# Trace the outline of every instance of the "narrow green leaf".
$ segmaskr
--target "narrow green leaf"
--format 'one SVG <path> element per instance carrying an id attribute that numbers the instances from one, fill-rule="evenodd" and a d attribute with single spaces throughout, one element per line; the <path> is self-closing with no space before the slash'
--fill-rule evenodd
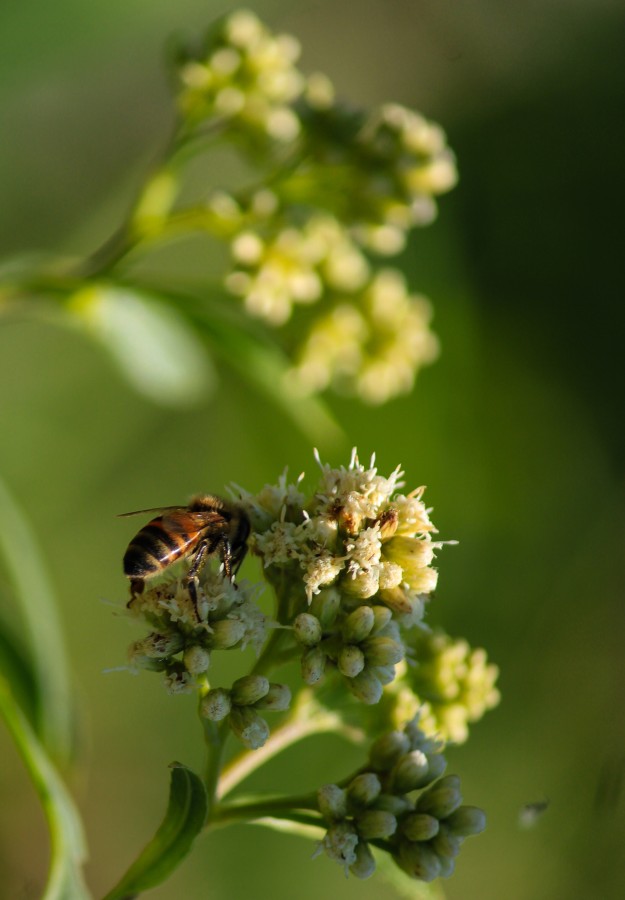
<path id="1" fill-rule="evenodd" d="M 67 309 L 75 316 L 75 321 L 87 329 L 91 335 L 101 342 L 134 388 L 160 405 L 173 406 L 190 406 L 205 399 L 214 386 L 214 375 L 205 346 L 178 310 L 155 294 L 127 286 L 103 284 L 89 284 L 70 298 Z"/>
<path id="2" fill-rule="evenodd" d="M 53 764 L 24 715 L 16 703 L 5 679 L 0 676 L 0 712 L 15 742 L 41 801 L 49 827 L 51 843 L 51 855 L 48 881 L 42 900 L 90 900 L 91 896 L 84 882 L 81 868 L 86 856 L 86 848 L 81 821 L 72 799 Z"/>
<path id="3" fill-rule="evenodd" d="M 71 750 L 73 730 L 72 726 L 73 708 L 64 640 L 57 612 L 57 606 L 47 569 L 35 536 L 21 508 L 0 478 L 0 556 L 4 557 L 4 567 L 16 601 L 19 605 L 25 629 L 24 643 L 28 644 L 30 673 L 28 677 L 36 692 L 35 701 L 37 715 L 34 725 L 38 735 L 50 754 L 61 759 L 68 759 Z"/>
<path id="4" fill-rule="evenodd" d="M 188 768 L 178 763 L 172 763 L 169 802 L 165 818 L 153 838 L 118 883 L 103 900 L 130 900 L 146 889 L 156 886 L 166 879 L 188 853 L 194 840 L 203 828 L 207 812 L 207 798 L 204 786 L 200 778 Z"/>

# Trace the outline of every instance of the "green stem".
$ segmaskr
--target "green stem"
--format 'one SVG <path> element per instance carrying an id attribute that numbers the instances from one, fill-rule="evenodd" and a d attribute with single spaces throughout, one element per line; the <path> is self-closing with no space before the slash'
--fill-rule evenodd
<path id="1" fill-rule="evenodd" d="M 217 795 L 219 799 L 226 797 L 245 779 L 269 760 L 288 747 L 309 736 L 325 732 L 331 732 L 340 734 L 352 742 L 361 742 L 363 738 L 362 732 L 345 724 L 336 713 L 324 709 L 316 704 L 310 691 L 303 691 L 299 699 L 287 719 L 271 733 L 266 743 L 252 753 L 244 751 L 232 759 L 223 769 L 217 789 Z"/>

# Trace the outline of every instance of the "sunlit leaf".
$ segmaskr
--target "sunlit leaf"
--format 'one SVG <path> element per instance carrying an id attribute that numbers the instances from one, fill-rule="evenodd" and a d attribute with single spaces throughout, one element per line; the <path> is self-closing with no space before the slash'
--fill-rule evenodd
<path id="1" fill-rule="evenodd" d="M 144 849 L 119 882 L 103 900 L 129 900 L 148 888 L 154 887 L 164 881 L 188 853 L 195 838 L 203 828 L 207 811 L 207 798 L 204 786 L 200 778 L 183 765 L 174 762 L 172 766 L 169 802 L 165 818 L 151 841 Z"/>
<path id="2" fill-rule="evenodd" d="M 28 656 L 21 655 L 21 688 L 35 690 L 33 699 L 36 712 L 34 727 L 48 752 L 62 759 L 69 757 L 72 741 L 72 702 L 65 644 L 57 613 L 57 606 L 47 569 L 35 536 L 23 512 L 0 479 L 0 553 L 15 602 L 19 605 L 24 628 L 24 643 L 28 648 Z M 18 696 L 22 697 L 19 687 Z"/>
<path id="3" fill-rule="evenodd" d="M 212 368 L 206 348 L 180 312 L 154 294 L 137 289 L 106 284 L 92 284 L 80 290 L 71 297 L 67 308 L 92 335 L 102 343 L 133 387 L 153 401 L 162 405 L 177 406 L 190 406 L 206 398 L 212 390 L 214 380 Z"/>
<path id="4" fill-rule="evenodd" d="M 82 868 L 86 855 L 86 849 L 81 820 L 72 799 L 53 764 L 24 715 L 14 700 L 8 684 L 4 678 L 0 677 L 0 712 L 14 740 L 41 801 L 46 817 L 50 834 L 51 850 L 48 880 L 42 900 L 88 900 L 91 896 L 83 880 Z"/>

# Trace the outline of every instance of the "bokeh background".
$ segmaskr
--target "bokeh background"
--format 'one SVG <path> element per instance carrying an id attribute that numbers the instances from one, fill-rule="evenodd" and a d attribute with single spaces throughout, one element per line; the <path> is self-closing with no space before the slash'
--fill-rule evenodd
<path id="1" fill-rule="evenodd" d="M 329 404 L 348 435 L 348 445 L 326 454 L 332 463 L 346 462 L 353 443 L 365 460 L 374 449 L 384 473 L 402 462 L 410 487 L 424 483 L 442 537 L 460 541 L 439 557 L 440 581 L 429 620 L 487 650 L 501 669 L 502 704 L 475 727 L 468 745 L 449 752 L 451 768 L 462 776 L 465 800 L 488 810 L 489 828 L 464 846 L 455 877 L 444 886 L 449 900 L 605 900 L 625 896 L 623 775 L 625 764 L 623 563 L 624 337 L 622 240 L 625 73 L 621 55 L 625 8 L 618 0 L 476 0 L 463 4 L 442 0 L 277 0 L 253 6 L 274 28 L 295 33 L 303 43 L 302 69 L 326 71 L 342 96 L 366 106 L 395 99 L 442 123 L 459 160 L 461 183 L 441 204 L 436 225 L 415 234 L 402 260 L 414 288 L 431 296 L 443 355 L 421 375 L 415 394 L 377 409 L 330 397 Z M 119 561 L 135 525 L 114 517 L 127 509 L 180 502 L 197 490 L 220 491 L 232 479 L 255 491 L 289 465 L 290 471 L 313 470 L 311 441 L 228 369 L 220 368 L 220 390 L 199 407 L 167 411 L 134 394 L 102 351 L 81 336 L 41 322 L 14 320 L 0 327 L 0 473 L 27 514 L 39 538 L 57 593 L 82 714 L 80 765 L 71 785 L 85 819 L 90 847 L 89 880 L 96 897 L 112 885 L 161 820 L 173 758 L 198 768 L 202 751 L 192 699 L 166 696 L 157 677 L 104 671 L 122 665 L 135 629 L 113 609 L 126 595 Z M 168 132 L 171 113 L 162 50 L 171 32 L 195 33 L 236 5 L 205 0 L 126 0 L 5 3 L 0 6 L 0 255 L 36 250 L 87 253 L 110 233 Z M 203 839 L 171 880 L 150 897 L 311 899 L 322 895 L 369 900 L 394 896 L 383 880 L 344 880 L 338 868 L 299 839 L 241 825 Z M 46 866 L 47 840 L 43 818 L 15 751 L 4 731 L 0 737 L 0 897 L 28 900 L 39 896 Z M 254 784 L 265 789 L 310 789 L 349 770 L 357 757 L 338 740 L 318 739 L 277 760 Z M 522 805 L 549 800 L 549 808 L 530 831 L 518 827 Z M 2 604 L 11 603 L 5 579 L 0 579 Z"/>

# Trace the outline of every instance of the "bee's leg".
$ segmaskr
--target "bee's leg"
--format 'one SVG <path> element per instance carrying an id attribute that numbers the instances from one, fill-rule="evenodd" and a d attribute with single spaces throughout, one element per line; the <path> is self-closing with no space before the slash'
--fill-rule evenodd
<path id="1" fill-rule="evenodd" d="M 233 581 L 234 575 L 232 568 L 232 552 L 230 543 L 227 538 L 221 542 L 220 551 L 220 556 L 222 563 L 224 572 L 227 578 L 231 581 Z"/>
<path id="2" fill-rule="evenodd" d="M 202 542 L 198 547 L 187 576 L 188 592 L 193 604 L 197 620 L 201 622 L 198 608 L 197 597 L 197 587 L 196 578 L 206 559 L 208 551 L 208 543 Z"/>
<path id="3" fill-rule="evenodd" d="M 140 578 L 131 578 L 130 583 L 130 598 L 127 604 L 127 608 L 130 608 L 133 602 L 137 596 L 143 593 L 145 585 L 144 579 Z"/>

